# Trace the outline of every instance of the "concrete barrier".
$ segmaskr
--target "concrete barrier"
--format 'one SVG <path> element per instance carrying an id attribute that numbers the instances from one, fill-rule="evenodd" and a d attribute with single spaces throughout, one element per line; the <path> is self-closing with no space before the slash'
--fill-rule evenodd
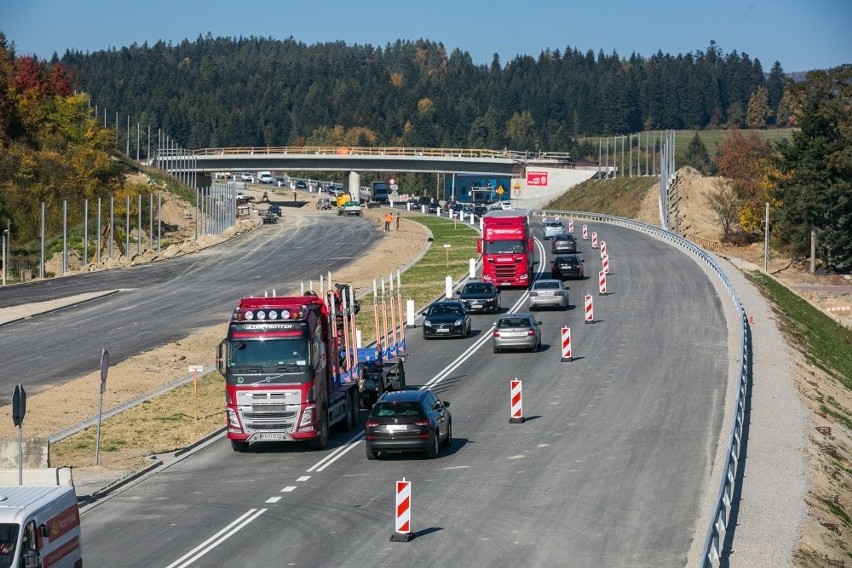
<path id="1" fill-rule="evenodd" d="M 47 438 L 23 438 L 23 466 L 26 468 L 46 468 L 49 464 L 49 444 Z M 0 469 L 10 469 L 14 468 L 17 473 L 19 453 L 18 439 L 5 438 L 0 440 Z"/>

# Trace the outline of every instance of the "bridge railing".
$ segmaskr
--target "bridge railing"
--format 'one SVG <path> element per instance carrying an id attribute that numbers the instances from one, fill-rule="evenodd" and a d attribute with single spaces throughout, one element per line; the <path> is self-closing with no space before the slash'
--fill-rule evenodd
<path id="1" fill-rule="evenodd" d="M 718 567 L 721 554 L 721 549 L 728 526 L 737 476 L 744 423 L 745 406 L 752 365 L 750 355 L 750 331 L 745 310 L 732 282 L 722 268 L 707 252 L 691 242 L 669 231 L 630 219 L 582 212 L 560 211 L 547 211 L 541 212 L 550 216 L 557 215 L 592 221 L 610 223 L 653 235 L 680 247 L 709 266 L 725 287 L 736 311 L 740 333 L 739 371 L 737 377 L 733 377 L 737 382 L 736 400 L 732 402 L 733 413 L 730 419 L 731 428 L 728 436 L 726 453 L 719 481 L 719 488 L 701 554 L 699 568 Z"/>
<path id="2" fill-rule="evenodd" d="M 570 161 L 570 154 L 566 152 L 525 152 L 510 150 L 409 147 L 371 147 L 349 146 L 284 146 L 282 147 L 230 147 L 197 149 L 192 151 L 193 156 L 222 155 L 268 155 L 272 154 L 299 155 L 328 155 L 417 157 L 460 158 L 509 159 L 515 161 L 543 160 Z"/>

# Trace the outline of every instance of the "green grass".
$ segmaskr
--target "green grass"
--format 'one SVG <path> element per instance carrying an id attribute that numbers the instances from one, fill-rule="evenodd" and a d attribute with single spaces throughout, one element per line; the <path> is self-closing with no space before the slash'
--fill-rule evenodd
<path id="1" fill-rule="evenodd" d="M 415 310 L 420 310 L 445 292 L 445 276 L 451 276 L 454 284 L 468 274 L 470 258 L 477 259 L 476 242 L 478 238 L 478 232 L 468 225 L 443 218 L 424 216 L 417 216 L 408 218 L 423 225 L 432 232 L 433 240 L 424 256 L 414 265 L 401 274 L 401 280 L 403 301 L 414 300 Z M 362 308 L 356 319 L 357 327 L 361 330 L 364 341 L 369 342 L 375 338 L 375 325 L 372 293 L 361 301 Z M 449 250 L 444 248 L 443 244 L 450 244 Z"/>
<path id="2" fill-rule="evenodd" d="M 597 179 L 588 180 L 574 187 L 547 205 L 547 209 L 582 211 L 593 212 L 631 218 L 635 218 L 640 210 L 642 202 L 649 191 L 658 183 L 658 177 L 625 177 L 621 178 L 597 180 Z"/>
<path id="3" fill-rule="evenodd" d="M 836 379 L 848 389 L 852 389 L 852 331 L 841 326 L 829 317 L 812 306 L 807 302 L 774 280 L 758 272 L 753 272 L 746 275 L 773 303 L 776 311 L 782 316 L 781 329 L 793 342 L 799 346 L 809 361 Z"/>

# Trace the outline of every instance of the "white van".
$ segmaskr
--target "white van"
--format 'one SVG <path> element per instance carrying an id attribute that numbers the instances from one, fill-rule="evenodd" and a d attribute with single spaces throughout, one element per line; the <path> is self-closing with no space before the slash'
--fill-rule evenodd
<path id="1" fill-rule="evenodd" d="M 258 182 L 262 184 L 273 184 L 275 180 L 272 175 L 271 171 L 259 171 L 257 177 Z"/>
<path id="2" fill-rule="evenodd" d="M 14 486 L 0 488 L 0 568 L 23 568 L 48 566 L 58 568 L 82 568 L 80 520 L 75 489 L 69 486 Z"/>

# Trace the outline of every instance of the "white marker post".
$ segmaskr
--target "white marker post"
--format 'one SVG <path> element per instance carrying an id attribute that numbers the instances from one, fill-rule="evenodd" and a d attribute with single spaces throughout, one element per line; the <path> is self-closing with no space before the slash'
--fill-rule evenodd
<path id="1" fill-rule="evenodd" d="M 194 409 L 194 417 L 197 421 L 197 387 L 198 373 L 203 372 L 204 368 L 202 365 L 193 365 L 188 367 L 189 372 L 193 372 L 193 387 Z"/>

